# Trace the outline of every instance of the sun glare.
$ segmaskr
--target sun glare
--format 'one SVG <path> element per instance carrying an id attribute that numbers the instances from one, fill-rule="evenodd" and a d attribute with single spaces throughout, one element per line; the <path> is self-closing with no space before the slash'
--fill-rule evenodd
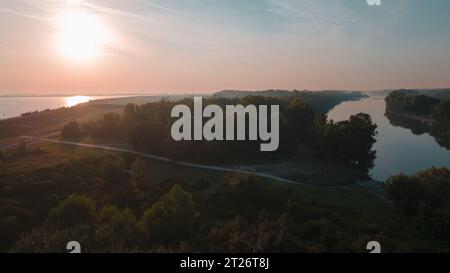
<path id="1" fill-rule="evenodd" d="M 110 40 L 110 35 L 107 29 L 99 19 L 99 18 L 92 14 L 81 11 L 71 11 L 60 14 L 57 19 L 57 27 L 59 31 L 57 37 L 57 49 L 65 56 L 76 61 L 88 61 L 93 59 L 104 53 L 102 49 Z"/>
<path id="2" fill-rule="evenodd" d="M 66 107 L 70 107 L 75 106 L 81 103 L 89 102 L 92 98 L 88 96 L 71 96 L 66 98 Z"/>

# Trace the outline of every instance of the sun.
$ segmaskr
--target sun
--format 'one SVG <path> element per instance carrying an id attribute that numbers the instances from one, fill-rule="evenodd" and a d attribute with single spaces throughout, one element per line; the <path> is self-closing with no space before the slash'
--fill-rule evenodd
<path id="1" fill-rule="evenodd" d="M 80 10 L 61 13 L 57 18 L 56 22 L 58 30 L 56 47 L 59 52 L 71 59 L 77 61 L 87 61 L 92 60 L 103 54 L 103 48 L 110 40 L 110 35 L 108 30 L 98 17 L 92 14 Z"/>

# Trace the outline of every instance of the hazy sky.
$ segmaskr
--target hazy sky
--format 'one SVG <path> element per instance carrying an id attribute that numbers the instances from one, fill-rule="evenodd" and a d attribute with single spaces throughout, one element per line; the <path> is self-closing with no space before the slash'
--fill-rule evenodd
<path id="1" fill-rule="evenodd" d="M 78 93 L 83 94 L 137 92 L 208 92 L 226 89 L 254 90 L 269 89 L 362 89 L 450 87 L 450 0 L 382 0 L 382 6 L 369 6 L 365 0 L 107 0 L 0 0 L 0 94 L 29 93 Z"/>

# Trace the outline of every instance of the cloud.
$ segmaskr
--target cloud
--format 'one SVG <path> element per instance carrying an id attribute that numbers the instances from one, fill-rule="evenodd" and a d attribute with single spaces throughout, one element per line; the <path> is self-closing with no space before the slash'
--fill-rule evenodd
<path id="1" fill-rule="evenodd" d="M 354 23 L 360 19 L 361 14 L 356 14 L 354 10 L 349 9 L 345 4 L 345 2 L 337 1 L 332 2 L 320 0 L 306 0 L 302 1 L 284 0 L 266 0 L 268 7 L 268 11 L 279 16 L 283 21 L 287 30 L 300 30 L 304 32 L 316 34 L 326 32 L 333 29 L 345 27 Z"/>
<path id="2" fill-rule="evenodd" d="M 172 13 L 188 17 L 194 17 L 191 15 L 186 13 L 173 9 L 163 6 L 156 4 L 153 3 L 145 0 L 137 0 L 140 2 L 145 4 L 149 6 L 158 8 L 162 10 L 168 11 Z"/>
<path id="3" fill-rule="evenodd" d="M 81 0 L 75 1 L 69 1 L 69 3 L 72 3 L 78 5 L 84 6 L 91 9 L 99 12 L 108 14 L 113 15 L 122 16 L 140 19 L 147 19 L 146 17 L 141 15 L 130 12 L 104 6 L 96 4 L 93 3 L 85 0 Z"/>

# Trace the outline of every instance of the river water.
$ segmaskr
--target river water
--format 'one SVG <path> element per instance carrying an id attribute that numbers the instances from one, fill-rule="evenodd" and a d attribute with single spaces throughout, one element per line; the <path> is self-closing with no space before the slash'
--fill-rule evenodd
<path id="1" fill-rule="evenodd" d="M 0 97 L 0 119 L 15 117 L 27 112 L 42 111 L 48 109 L 54 109 L 62 107 L 71 107 L 81 103 L 87 102 L 91 100 L 111 98 L 120 97 L 124 96 L 116 96 L 56 96 L 46 97 L 42 96 L 24 97 Z"/>
<path id="2" fill-rule="evenodd" d="M 450 169 L 450 151 L 445 148 L 440 146 L 432 136 L 427 133 L 420 135 L 415 134 L 409 129 L 393 126 L 385 115 L 385 102 L 383 97 L 370 97 L 357 101 L 347 101 L 338 105 L 328 113 L 328 118 L 336 121 L 347 120 L 351 115 L 363 112 L 369 114 L 374 122 L 378 125 L 378 133 L 374 147 L 377 152 L 377 156 L 374 167 L 371 171 L 371 176 L 375 179 L 383 181 L 392 175 L 401 173 L 410 174 L 433 167 L 446 167 Z"/>

